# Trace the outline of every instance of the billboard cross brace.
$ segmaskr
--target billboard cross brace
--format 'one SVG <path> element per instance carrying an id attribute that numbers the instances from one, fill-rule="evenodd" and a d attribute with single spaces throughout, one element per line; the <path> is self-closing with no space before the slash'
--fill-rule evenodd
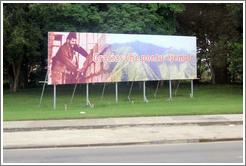
<path id="1" fill-rule="evenodd" d="M 40 99 L 39 106 L 37 107 L 40 107 L 42 102 L 43 94 L 44 94 L 45 84 L 47 83 L 48 71 L 46 74 L 45 81 L 44 82 L 42 91 Z"/>
<path id="2" fill-rule="evenodd" d="M 102 91 L 101 101 L 102 101 L 104 94 L 106 83 L 104 83 L 103 92 Z"/>
<path id="3" fill-rule="evenodd" d="M 156 98 L 159 85 L 160 81 L 158 81 L 156 91 L 154 94 L 155 99 Z"/>
<path id="4" fill-rule="evenodd" d="M 128 97 L 128 101 L 131 101 L 130 97 L 133 85 L 134 82 L 132 82 L 129 93 Z"/>
<path id="5" fill-rule="evenodd" d="M 77 85 L 76 83 L 75 85 L 71 99 L 70 104 L 72 104 L 72 103 L 76 89 Z"/>
<path id="6" fill-rule="evenodd" d="M 180 82 L 178 79 L 178 84 L 175 91 L 175 97 L 177 94 Z"/>

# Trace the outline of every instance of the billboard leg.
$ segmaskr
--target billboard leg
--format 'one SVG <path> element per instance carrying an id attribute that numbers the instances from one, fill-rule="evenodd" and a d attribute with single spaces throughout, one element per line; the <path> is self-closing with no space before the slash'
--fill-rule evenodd
<path id="1" fill-rule="evenodd" d="M 172 100 L 172 89 L 171 80 L 169 80 L 169 84 L 170 94 L 170 100 Z"/>
<path id="2" fill-rule="evenodd" d="M 104 94 L 106 83 L 104 83 L 103 92 L 102 91 L 101 101 L 102 101 Z"/>
<path id="3" fill-rule="evenodd" d="M 88 108 L 90 105 L 90 108 L 94 108 L 94 104 L 91 104 L 89 100 L 89 83 L 86 83 L 86 107 Z"/>
<path id="4" fill-rule="evenodd" d="M 158 81 L 157 88 L 156 87 L 156 92 L 154 94 L 155 99 L 157 95 L 157 91 L 159 86 L 160 81 Z"/>
<path id="5" fill-rule="evenodd" d="M 129 93 L 128 97 L 128 101 L 131 101 L 130 97 L 133 85 L 134 82 L 132 82 Z"/>
<path id="6" fill-rule="evenodd" d="M 146 99 L 146 94 L 145 81 L 143 81 L 143 94 L 144 102 L 148 102 L 147 97 Z"/>
<path id="7" fill-rule="evenodd" d="M 193 80 L 191 80 L 191 90 L 190 97 L 193 98 Z"/>
<path id="8" fill-rule="evenodd" d="M 116 103 L 118 103 L 118 83 L 116 81 L 115 86 L 116 99 Z"/>
<path id="9" fill-rule="evenodd" d="M 86 107 L 90 106 L 89 105 L 89 83 L 86 83 Z"/>
<path id="10" fill-rule="evenodd" d="M 56 85 L 54 85 L 54 109 L 56 109 Z"/>

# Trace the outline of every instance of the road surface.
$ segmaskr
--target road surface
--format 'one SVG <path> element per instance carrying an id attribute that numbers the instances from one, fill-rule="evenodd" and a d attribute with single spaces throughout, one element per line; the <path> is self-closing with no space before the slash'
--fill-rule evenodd
<path id="1" fill-rule="evenodd" d="M 90 147 L 61 148 L 33 149 L 27 149 L 5 150 L 3 152 L 3 162 L 6 163 L 243 163 L 243 141 L 232 141 L 230 142 L 224 142 L 202 143 L 178 144 L 163 144 L 147 145 L 125 146 Z"/>

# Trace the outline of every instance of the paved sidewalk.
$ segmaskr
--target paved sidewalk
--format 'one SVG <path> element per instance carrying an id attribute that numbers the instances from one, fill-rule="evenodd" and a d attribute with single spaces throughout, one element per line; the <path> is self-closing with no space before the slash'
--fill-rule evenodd
<path id="1" fill-rule="evenodd" d="M 114 118 L 92 119 L 84 119 L 62 120 L 47 120 L 25 121 L 9 121 L 3 122 L 3 131 L 24 131 L 39 130 L 46 129 L 44 130 L 67 129 L 65 128 L 72 129 L 92 129 L 117 127 L 130 126 L 141 126 L 164 125 L 185 125 L 190 124 L 211 125 L 225 123 L 242 123 L 243 119 L 243 114 L 223 114 L 219 115 L 204 115 L 182 116 L 166 116 L 144 117 L 118 118 Z"/>
<path id="2" fill-rule="evenodd" d="M 224 114 L 222 115 L 206 115 L 184 116 L 171 116 L 149 117 L 117 118 L 93 119 L 61 120 L 24 121 L 19 121 L 3 122 L 3 149 L 20 148 L 33 148 L 56 147 L 87 146 L 112 145 L 140 144 L 151 143 L 178 143 L 199 142 L 208 141 L 231 140 L 243 140 L 243 114 Z"/>

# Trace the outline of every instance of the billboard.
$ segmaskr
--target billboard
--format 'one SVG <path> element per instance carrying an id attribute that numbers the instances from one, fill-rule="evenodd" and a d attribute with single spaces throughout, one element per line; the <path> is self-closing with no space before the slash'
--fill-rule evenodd
<path id="1" fill-rule="evenodd" d="M 198 78 L 197 77 L 196 37 L 180 36 L 149 35 L 129 34 L 86 33 L 65 32 L 48 32 L 48 84 L 66 84 L 87 83 L 110 82 L 139 81 L 157 80 L 194 79 Z"/>

